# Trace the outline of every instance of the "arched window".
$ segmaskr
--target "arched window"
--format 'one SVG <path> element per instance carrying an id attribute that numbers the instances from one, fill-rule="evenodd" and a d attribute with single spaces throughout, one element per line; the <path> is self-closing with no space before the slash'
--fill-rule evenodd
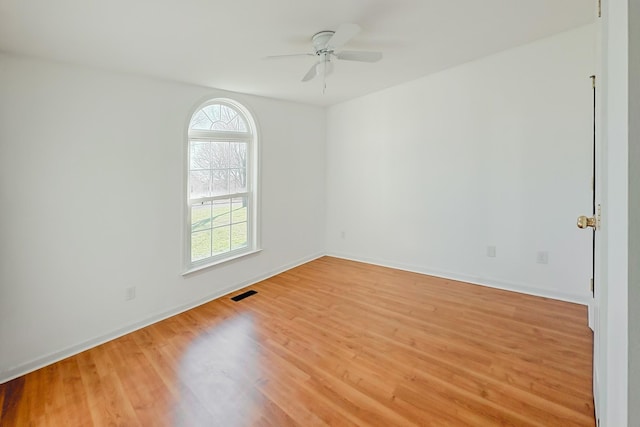
<path id="1" fill-rule="evenodd" d="M 202 105 L 191 117 L 188 132 L 187 247 L 187 270 L 196 269 L 240 256 L 257 250 L 256 209 L 256 168 L 257 142 L 255 124 L 249 112 L 238 103 L 225 99 L 214 99 Z"/>

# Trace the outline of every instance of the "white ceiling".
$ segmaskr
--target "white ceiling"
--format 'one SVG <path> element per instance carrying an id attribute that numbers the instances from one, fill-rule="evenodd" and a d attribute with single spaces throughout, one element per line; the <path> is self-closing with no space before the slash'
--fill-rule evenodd
<path id="1" fill-rule="evenodd" d="M 594 18 L 593 1 L 586 0 L 224 0 L 0 0 L 0 51 L 15 53 L 145 75 L 228 90 L 321 105 L 329 105 L 379 90 L 550 35 L 592 22 Z M 321 95 L 321 80 L 304 83 L 300 81 L 315 59 L 309 56 L 265 61 L 267 55 L 311 52 L 310 36 L 321 30 L 335 30 L 342 23 L 358 23 L 364 30 L 344 47 L 348 50 L 376 50 L 384 53 L 383 60 L 375 64 L 340 61 L 335 64 L 335 72 L 327 80 L 327 94 Z"/>

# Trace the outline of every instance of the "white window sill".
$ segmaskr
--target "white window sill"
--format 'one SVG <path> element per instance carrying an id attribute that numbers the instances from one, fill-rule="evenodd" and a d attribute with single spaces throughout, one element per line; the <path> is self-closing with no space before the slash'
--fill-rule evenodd
<path id="1" fill-rule="evenodd" d="M 241 253 L 230 257 L 210 262 L 211 263 L 206 263 L 192 267 L 182 272 L 182 276 L 186 276 L 190 274 L 218 265 L 242 258 L 251 255 L 258 253 L 262 251 L 262 249 L 255 249 L 250 251 Z"/>

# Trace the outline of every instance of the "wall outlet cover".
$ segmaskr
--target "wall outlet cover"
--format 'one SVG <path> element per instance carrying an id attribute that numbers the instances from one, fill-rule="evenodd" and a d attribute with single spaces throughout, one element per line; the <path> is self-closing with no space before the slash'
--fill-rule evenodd
<path id="1" fill-rule="evenodd" d="M 496 246 L 487 246 L 487 257 L 493 258 L 496 257 Z"/>

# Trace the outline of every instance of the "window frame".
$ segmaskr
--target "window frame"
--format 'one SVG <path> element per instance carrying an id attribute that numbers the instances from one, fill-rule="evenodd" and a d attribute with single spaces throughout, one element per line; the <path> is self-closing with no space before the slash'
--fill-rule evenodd
<path id="1" fill-rule="evenodd" d="M 253 254 L 261 251 L 259 244 L 259 194 L 258 190 L 259 160 L 258 128 L 254 116 L 246 106 L 234 100 L 226 98 L 209 98 L 204 102 L 200 103 L 191 112 L 187 119 L 186 132 L 184 178 L 185 182 L 184 186 L 185 192 L 183 199 L 184 213 L 183 240 L 184 244 L 183 275 L 204 269 Z M 246 188 L 244 192 L 196 198 L 191 198 L 190 184 L 191 168 L 191 151 L 192 141 L 233 142 L 247 142 Z M 247 196 L 247 245 L 241 248 L 231 249 L 226 252 L 210 256 L 196 261 L 192 261 L 192 207 L 194 203 L 237 198 Z M 206 130 L 190 130 L 191 121 L 197 113 L 210 105 L 222 105 L 230 108 L 238 112 L 248 128 L 246 132 Z"/>

